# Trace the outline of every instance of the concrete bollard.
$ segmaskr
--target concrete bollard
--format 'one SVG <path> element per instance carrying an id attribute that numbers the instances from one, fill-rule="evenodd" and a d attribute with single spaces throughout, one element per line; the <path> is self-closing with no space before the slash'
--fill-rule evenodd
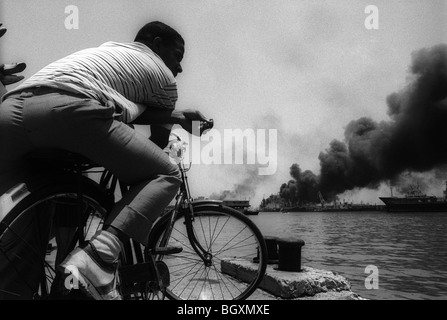
<path id="1" fill-rule="evenodd" d="M 300 239 L 286 238 L 281 238 L 277 240 L 278 246 L 278 258 L 279 258 L 277 270 L 284 271 L 302 272 L 301 265 L 301 248 L 305 245 L 304 241 Z"/>

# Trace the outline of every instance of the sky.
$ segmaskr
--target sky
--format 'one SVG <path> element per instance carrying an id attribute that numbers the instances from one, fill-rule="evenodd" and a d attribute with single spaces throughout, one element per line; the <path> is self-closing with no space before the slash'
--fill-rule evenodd
<path id="1" fill-rule="evenodd" d="M 276 130 L 277 136 L 276 152 L 277 158 L 276 172 L 270 175 L 259 175 L 258 165 L 236 164 L 194 164 L 189 174 L 192 195 L 206 197 L 219 194 L 225 190 L 236 191 L 256 207 L 262 198 L 279 192 L 280 185 L 291 179 L 289 167 L 296 162 L 302 170 L 311 170 L 317 175 L 320 170 L 319 154 L 327 150 L 334 139 L 344 141 L 346 127 L 352 120 L 367 117 L 375 121 L 390 121 L 386 99 L 389 95 L 406 87 L 410 78 L 409 69 L 413 52 L 447 42 L 447 2 L 437 0 L 424 1 L 414 0 L 325 0 L 307 1 L 285 0 L 127 0 L 39 0 L 0 0 L 0 21 L 9 30 L 0 40 L 0 63 L 26 62 L 27 68 L 22 74 L 27 78 L 49 63 L 81 49 L 97 46 L 107 41 L 131 42 L 139 28 L 149 21 L 158 20 L 166 23 L 181 33 L 186 43 L 183 71 L 177 78 L 179 92 L 178 109 L 197 108 L 206 116 L 214 119 L 216 132 L 223 134 L 225 129 Z M 380 203 L 377 197 L 390 195 L 385 182 L 376 189 L 363 188 L 345 192 L 341 198 L 358 202 Z M 66 29 L 67 6 L 76 6 L 79 11 L 79 26 L 74 29 Z M 371 12 L 365 14 L 365 8 L 373 4 L 378 10 L 378 29 L 366 29 L 365 22 Z M 247 146 L 247 152 L 262 152 L 258 149 L 253 150 Z M 439 194 L 443 190 L 433 190 Z"/>

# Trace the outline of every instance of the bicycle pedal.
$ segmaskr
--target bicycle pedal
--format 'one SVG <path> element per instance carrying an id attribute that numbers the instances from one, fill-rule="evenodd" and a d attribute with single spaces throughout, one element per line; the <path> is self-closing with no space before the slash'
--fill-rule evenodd
<path id="1" fill-rule="evenodd" d="M 126 266 L 119 267 L 120 285 L 120 289 L 123 296 L 127 296 L 148 290 L 151 286 L 155 286 L 156 290 L 160 290 L 160 280 L 163 288 L 170 285 L 170 276 L 169 269 L 163 261 L 156 261 L 152 261 Z M 154 271 L 154 266 L 158 270 Z"/>
<path id="2" fill-rule="evenodd" d="M 152 254 L 158 254 L 165 255 L 181 253 L 183 250 L 183 248 L 181 247 L 169 246 L 165 247 L 157 247 L 152 249 Z"/>
<path id="3" fill-rule="evenodd" d="M 141 282 L 145 282 L 154 280 L 155 276 L 154 277 L 152 262 L 143 262 L 145 263 L 140 263 L 132 265 L 125 266 L 119 267 L 119 273 L 120 279 L 122 284 L 128 284 Z"/>

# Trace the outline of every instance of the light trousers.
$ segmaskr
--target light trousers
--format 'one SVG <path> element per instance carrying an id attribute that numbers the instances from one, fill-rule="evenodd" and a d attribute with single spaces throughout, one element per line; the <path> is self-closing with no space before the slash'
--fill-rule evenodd
<path id="1" fill-rule="evenodd" d="M 6 187 L 11 187 L 12 181 L 23 178 L 24 173 L 21 160 L 24 155 L 36 149 L 47 148 L 57 148 L 81 154 L 109 170 L 125 183 L 132 187 L 114 207 L 106 223 L 116 228 L 142 244 L 146 244 L 148 234 L 153 223 L 174 197 L 181 183 L 181 178 L 178 168 L 160 148 L 146 137 L 127 125 L 115 119 L 116 111 L 114 107 L 101 105 L 98 101 L 79 95 L 44 87 L 25 91 L 8 97 L 0 106 L 0 186 L 0 192 L 4 192 Z"/>

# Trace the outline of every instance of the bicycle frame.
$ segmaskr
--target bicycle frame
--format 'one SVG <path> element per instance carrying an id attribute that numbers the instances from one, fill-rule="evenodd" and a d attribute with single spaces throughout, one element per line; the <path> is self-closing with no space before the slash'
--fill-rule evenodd
<path id="1" fill-rule="evenodd" d="M 182 183 L 176 198 L 174 209 L 171 211 L 168 225 L 160 242 L 159 246 L 163 247 L 167 246 L 176 220 L 179 214 L 183 212 L 188 238 L 193 249 L 202 260 L 206 266 L 210 266 L 212 263 L 212 257 L 208 250 L 203 247 L 197 239 L 193 229 L 194 213 L 194 208 L 186 173 L 191 169 L 191 165 L 187 169 L 182 161 L 178 161 L 178 165 L 181 175 Z M 200 201 L 200 204 L 210 204 L 214 205 L 223 203 L 220 201 L 206 200 L 208 201 Z M 181 142 L 181 138 L 177 135 L 173 134 L 177 139 L 177 140 Z"/>
<path id="2" fill-rule="evenodd" d="M 207 266 L 211 265 L 212 257 L 210 253 L 201 244 L 197 239 L 193 229 L 194 213 L 194 207 L 186 173 L 190 170 L 191 166 L 187 169 L 182 160 L 177 162 L 181 175 L 182 183 L 175 198 L 176 199 L 174 207 L 168 214 L 169 216 L 169 221 L 158 247 L 167 247 L 176 220 L 179 214 L 183 212 L 187 231 L 187 235 L 192 247 L 197 254 Z M 115 189 L 119 186 L 122 194 L 127 191 L 127 187 L 118 180 L 113 174 L 106 170 L 102 174 L 99 184 L 105 190 L 109 193 L 113 193 Z M 223 202 L 215 200 L 203 200 L 195 203 L 202 205 L 206 204 L 216 206 L 221 206 Z M 172 132 L 172 135 L 176 137 L 177 141 L 182 142 L 181 138 Z M 137 255 L 137 260 L 140 260 L 138 252 Z M 165 220 L 168 217 L 164 217 Z"/>

